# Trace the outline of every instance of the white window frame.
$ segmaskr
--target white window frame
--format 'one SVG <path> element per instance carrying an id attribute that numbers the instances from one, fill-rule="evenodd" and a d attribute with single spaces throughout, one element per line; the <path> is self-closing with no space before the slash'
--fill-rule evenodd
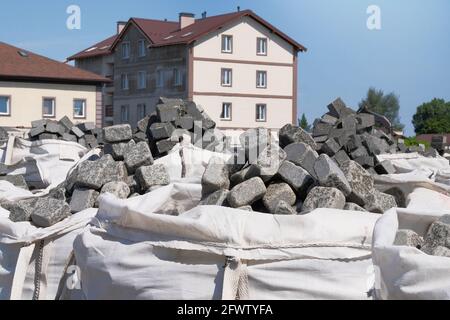
<path id="1" fill-rule="evenodd" d="M 146 104 L 144 103 L 141 103 L 137 104 L 137 114 L 138 120 L 140 120 L 144 118 L 145 118 L 146 114 Z"/>
<path id="2" fill-rule="evenodd" d="M 122 49 L 122 59 L 128 59 L 130 58 L 131 50 L 130 42 L 128 41 L 124 42 L 123 41 L 121 47 Z M 126 47 L 127 49 L 127 50 L 125 49 Z"/>
<path id="3" fill-rule="evenodd" d="M 258 103 L 257 105 L 256 103 L 256 121 L 259 122 L 266 122 L 267 120 L 267 104 L 262 103 Z M 262 115 L 263 115 L 263 117 L 259 117 Z"/>
<path id="4" fill-rule="evenodd" d="M 52 118 L 56 116 L 56 98 L 54 97 L 43 97 L 42 100 L 42 114 L 43 118 Z M 45 114 L 44 111 L 44 102 L 47 100 L 51 100 L 52 102 L 52 113 L 50 114 Z"/>
<path id="5" fill-rule="evenodd" d="M 182 84 L 182 79 L 181 70 L 177 68 L 174 68 L 173 71 L 173 85 L 176 86 L 181 86 Z"/>
<path id="6" fill-rule="evenodd" d="M 231 35 L 222 35 L 221 42 L 221 52 L 230 54 L 233 53 L 233 36 Z"/>
<path id="7" fill-rule="evenodd" d="M 156 72 L 156 77 L 157 77 L 156 81 L 156 85 L 159 89 L 160 88 L 164 87 L 164 70 L 160 69 L 159 68 Z"/>
<path id="8" fill-rule="evenodd" d="M 222 68 L 221 71 L 221 85 L 224 87 L 232 87 L 233 80 L 233 70 L 230 68 Z"/>
<path id="9" fill-rule="evenodd" d="M 222 110 L 220 115 L 220 119 L 226 121 L 231 121 L 232 119 L 232 103 L 228 102 L 223 102 L 222 105 Z M 227 108 L 227 112 L 226 110 Z"/>
<path id="10" fill-rule="evenodd" d="M 138 41 L 138 56 L 141 57 L 145 57 L 146 55 L 146 48 L 145 41 L 146 40 L 142 39 Z"/>
<path id="11" fill-rule="evenodd" d="M 87 107 L 86 106 L 87 102 L 86 99 L 77 99 L 77 98 L 73 100 L 73 117 L 77 119 L 85 119 L 86 117 L 86 111 Z M 81 101 L 83 102 L 82 106 L 83 114 L 81 115 L 77 115 L 75 111 L 75 102 L 77 101 Z"/>
<path id="12" fill-rule="evenodd" d="M 257 70 L 256 73 L 256 86 L 257 88 L 266 89 L 267 87 L 267 71 L 261 70 Z"/>
<path id="13" fill-rule="evenodd" d="M 139 71 L 138 74 L 138 89 L 143 89 L 147 88 L 147 72 L 145 71 Z"/>
<path id="14" fill-rule="evenodd" d="M 125 73 L 121 75 L 121 89 L 124 90 L 129 90 L 129 78 L 127 73 Z"/>
<path id="15" fill-rule="evenodd" d="M 0 112 L 0 116 L 10 116 L 11 114 L 11 96 L 1 95 L 0 94 L 0 98 L 6 98 L 6 104 L 7 112 Z"/>
<path id="16" fill-rule="evenodd" d="M 257 55 L 262 56 L 267 56 L 268 39 L 263 37 L 258 37 L 257 40 Z M 265 45 L 262 45 L 263 44 Z"/>
<path id="17" fill-rule="evenodd" d="M 121 108 L 120 116 L 122 124 L 124 122 L 129 122 L 130 116 L 130 112 L 129 105 L 122 105 Z M 124 113 L 127 116 L 125 117 L 124 118 Z"/>

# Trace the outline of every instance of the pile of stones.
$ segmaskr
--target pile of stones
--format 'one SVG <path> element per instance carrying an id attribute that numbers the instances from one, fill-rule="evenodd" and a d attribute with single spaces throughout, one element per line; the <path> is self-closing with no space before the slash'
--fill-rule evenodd
<path id="1" fill-rule="evenodd" d="M 157 157 L 165 156 L 180 140 L 184 136 L 189 136 L 192 144 L 201 148 L 213 151 L 224 151 L 227 142 L 225 136 L 220 130 L 216 129 L 216 124 L 204 111 L 201 107 L 194 102 L 178 99 L 160 98 L 159 102 L 156 107 L 156 112 L 147 116 L 138 122 L 133 134 L 133 138 L 136 142 L 141 141 L 148 141 L 153 154 Z"/>
<path id="2" fill-rule="evenodd" d="M 47 119 L 36 120 L 31 123 L 32 128 L 29 132 L 29 137 L 31 141 L 42 140 L 61 140 L 79 143 L 81 145 L 87 148 L 95 148 L 102 144 L 103 144 L 102 128 L 97 128 L 95 124 L 91 122 L 80 123 L 75 125 L 73 123 L 67 116 L 65 116 L 58 121 Z"/>
<path id="3" fill-rule="evenodd" d="M 243 153 L 235 155 L 228 163 L 214 157 L 208 165 L 202 180 L 203 198 L 200 204 L 224 206 L 274 214 L 305 214 L 317 208 L 329 208 L 383 213 L 393 207 L 397 207 L 396 198 L 392 195 L 378 191 L 374 184 L 374 175 L 391 173 L 395 171 L 390 162 L 376 163 L 376 155 L 388 152 L 396 152 L 397 146 L 391 137 L 375 127 L 375 117 L 369 114 L 358 114 L 346 106 L 340 98 L 328 106 L 330 111 L 320 121 L 316 121 L 312 135 L 299 127 L 289 124 L 279 130 L 279 143 L 271 141 L 269 131 L 263 128 L 250 129 L 240 137 Z"/>
<path id="4" fill-rule="evenodd" d="M 133 133 L 129 124 L 108 127 L 104 128 L 102 134 L 105 140 L 105 146 L 110 146 L 111 153 L 105 153 L 100 156 L 94 156 L 78 165 L 68 176 L 65 182 L 50 192 L 47 196 L 8 203 L 3 203 L 2 207 L 10 211 L 10 219 L 15 222 L 24 221 L 30 221 L 35 225 L 41 227 L 48 227 L 80 211 L 98 206 L 97 199 L 102 193 L 110 193 L 121 199 L 133 197 L 147 193 L 157 187 L 169 184 L 170 178 L 164 165 L 160 164 L 154 164 L 154 158 L 146 141 L 134 142 Z"/>
<path id="5" fill-rule="evenodd" d="M 395 238 L 394 245 L 415 247 L 430 255 L 439 256 L 450 257 L 450 215 L 444 215 L 436 221 L 431 224 L 425 237 L 422 237 L 412 230 L 406 229 L 402 229 L 398 230 Z"/>
<path id="6" fill-rule="evenodd" d="M 376 118 L 373 114 L 362 112 L 358 113 L 346 106 L 339 97 L 328 106 L 329 112 L 323 115 L 321 119 L 316 119 L 313 126 L 312 135 L 315 145 L 312 147 L 317 151 L 328 155 L 340 165 L 349 160 L 353 160 L 373 174 L 391 174 L 396 172 L 390 161 L 378 162 L 376 156 L 380 154 L 393 153 L 398 153 L 419 152 L 426 156 L 431 156 L 435 157 L 439 154 L 432 148 L 426 151 L 424 146 L 407 147 L 401 140 L 397 143 L 390 133 L 386 133 L 390 128 L 385 128 L 381 129 L 376 126 Z"/>

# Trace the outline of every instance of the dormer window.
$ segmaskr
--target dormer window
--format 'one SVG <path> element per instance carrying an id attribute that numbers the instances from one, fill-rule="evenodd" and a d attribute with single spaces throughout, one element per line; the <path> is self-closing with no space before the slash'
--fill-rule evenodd
<path id="1" fill-rule="evenodd" d="M 225 53 L 232 53 L 233 47 L 233 37 L 230 35 L 222 35 L 222 52 Z"/>
<path id="2" fill-rule="evenodd" d="M 145 57 L 146 55 L 146 51 L 145 40 L 139 40 L 138 45 L 139 57 Z"/>
<path id="3" fill-rule="evenodd" d="M 130 57 L 130 43 L 128 42 L 123 42 L 122 45 L 122 59 L 129 59 Z"/>
<path id="4" fill-rule="evenodd" d="M 257 55 L 263 55 L 263 56 L 267 55 L 267 38 L 257 38 Z"/>

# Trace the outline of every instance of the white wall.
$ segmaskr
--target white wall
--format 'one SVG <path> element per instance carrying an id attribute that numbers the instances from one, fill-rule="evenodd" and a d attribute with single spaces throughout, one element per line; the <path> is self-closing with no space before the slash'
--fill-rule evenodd
<path id="1" fill-rule="evenodd" d="M 60 84 L 38 83 L 10 82 L 0 82 L 0 95 L 11 96 L 10 107 L 10 116 L 0 116 L 0 126 L 17 127 L 31 127 L 31 121 L 42 119 L 42 102 L 43 97 L 52 97 L 56 98 L 56 113 L 54 119 L 57 120 L 67 115 L 74 123 L 81 122 L 95 122 L 96 118 L 96 86 L 90 85 L 74 85 Z M 86 99 L 86 119 L 75 119 L 73 116 L 73 99 Z"/>
<path id="2" fill-rule="evenodd" d="M 266 99 L 234 97 L 216 96 L 199 96 L 194 95 L 194 101 L 203 107 L 209 116 L 217 123 L 217 127 L 222 128 L 249 128 L 264 127 L 272 129 L 279 129 L 287 123 L 292 123 L 292 100 L 288 99 Z M 256 122 L 256 104 L 263 103 L 267 105 L 267 122 Z M 221 120 L 220 117 L 223 102 L 232 103 L 232 121 Z"/>
<path id="3" fill-rule="evenodd" d="M 222 92 L 227 93 L 250 94 L 289 96 L 293 96 L 293 67 L 260 65 L 254 64 L 222 63 L 218 62 L 194 61 L 194 92 Z M 221 68 L 228 68 L 232 69 L 232 87 L 226 87 L 221 85 Z M 267 88 L 256 88 L 256 71 L 258 70 L 267 72 Z"/>
<path id="4" fill-rule="evenodd" d="M 194 57 L 198 57 L 222 59 L 231 59 L 266 62 L 289 63 L 293 63 L 293 46 L 282 39 L 251 18 L 245 17 L 238 21 L 222 29 L 208 35 L 198 41 L 194 49 Z M 222 34 L 233 35 L 233 54 L 221 53 L 221 38 Z M 264 37 L 268 38 L 268 56 L 258 56 L 256 53 L 256 42 L 258 37 Z"/>

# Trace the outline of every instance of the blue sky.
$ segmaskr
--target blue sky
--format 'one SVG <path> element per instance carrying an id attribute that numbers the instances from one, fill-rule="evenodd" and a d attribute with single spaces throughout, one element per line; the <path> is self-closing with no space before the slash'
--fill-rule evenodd
<path id="1" fill-rule="evenodd" d="M 414 134 L 411 119 L 418 105 L 435 97 L 450 99 L 450 1 L 446 0 L 263 0 L 229 0 L 225 1 L 207 0 L 131 0 L 123 1 L 109 0 L 43 0 L 37 1 L 15 0 L 2 3 L 0 13 L 0 40 L 56 59 L 61 60 L 115 33 L 115 21 L 136 17 L 176 20 L 180 11 L 195 12 L 199 17 L 204 10 L 212 15 L 233 11 L 238 5 L 243 9 L 251 9 L 308 48 L 308 52 L 300 55 L 299 63 L 299 115 L 304 112 L 310 122 L 326 112 L 326 105 L 336 97 L 341 96 L 346 103 L 355 108 L 370 86 L 389 92 L 393 91 L 400 96 L 402 122 L 406 124 L 406 134 Z M 81 30 L 67 30 L 66 25 L 66 8 L 72 4 L 80 5 L 82 12 Z M 381 10 L 381 30 L 369 31 L 366 26 L 368 16 L 366 12 L 368 5 L 378 5 Z"/>

